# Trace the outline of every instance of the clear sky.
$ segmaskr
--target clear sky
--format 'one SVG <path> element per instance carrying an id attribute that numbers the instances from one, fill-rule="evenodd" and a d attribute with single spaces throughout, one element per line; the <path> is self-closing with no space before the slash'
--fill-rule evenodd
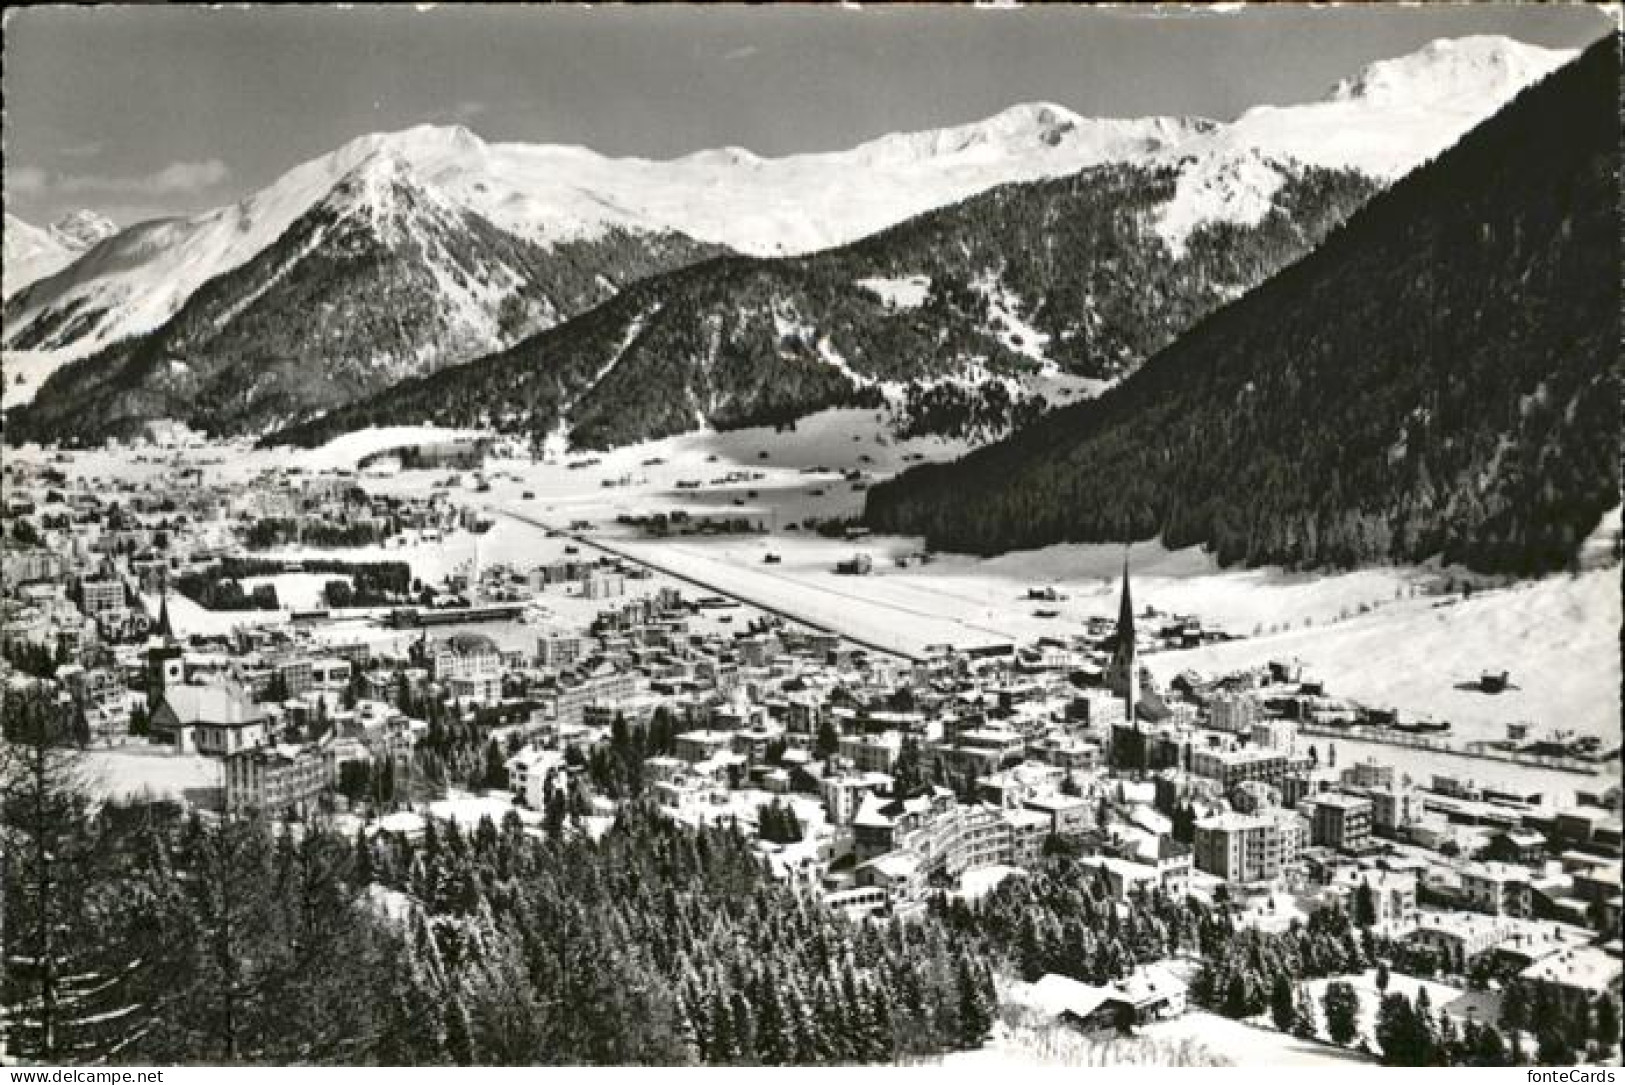
<path id="1" fill-rule="evenodd" d="M 1609 31 L 1618 12 L 1588 6 L 1434 5 L 1229 10 L 778 6 L 634 8 L 63 7 L 9 10 L 5 18 L 4 137 L 7 209 L 42 225 L 77 207 L 95 208 L 123 223 L 230 202 L 355 136 L 424 122 L 465 124 L 488 140 L 578 143 L 608 154 L 668 157 L 711 146 L 739 145 L 765 155 L 843 148 L 889 131 L 937 127 L 980 119 L 1018 102 L 1047 99 L 1088 115 L 1196 114 L 1226 120 L 1253 104 L 1306 102 L 1372 60 L 1407 53 L 1435 38 L 1497 32 L 1545 46 L 1579 47 Z"/>

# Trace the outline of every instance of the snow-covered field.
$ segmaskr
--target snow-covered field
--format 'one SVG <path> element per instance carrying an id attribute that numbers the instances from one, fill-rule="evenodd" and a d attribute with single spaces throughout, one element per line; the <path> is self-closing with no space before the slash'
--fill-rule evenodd
<path id="1" fill-rule="evenodd" d="M 1153 672 L 1165 680 L 1187 667 L 1209 674 L 1256 664 L 1271 656 L 1295 656 L 1327 684 L 1330 693 L 1451 721 L 1453 737 L 1472 739 L 1505 738 L 1505 723 L 1519 720 L 1618 739 L 1620 730 L 1619 694 L 1621 677 L 1618 637 L 1622 619 L 1618 568 L 1543 579 L 1461 600 L 1408 599 L 1349 621 L 1296 628 L 1276 635 L 1146 658 Z M 1483 670 L 1509 668 L 1514 688 L 1493 696 L 1472 689 Z"/>
<path id="2" fill-rule="evenodd" d="M 1140 1031 L 1146 1038 L 1171 1043 L 1189 1041 L 1217 1054 L 1237 1066 L 1289 1066 L 1294 1067 L 1347 1066 L 1373 1062 L 1370 1058 L 1354 1051 L 1312 1041 L 1302 1040 L 1270 1028 L 1262 1028 L 1203 1011 L 1191 1011 L 1176 1018 L 1147 1026 Z"/>
<path id="3" fill-rule="evenodd" d="M 349 582 L 351 578 L 345 575 L 333 573 L 285 573 L 265 576 L 245 577 L 240 582 L 245 593 L 250 593 L 260 585 L 270 585 L 275 589 L 280 606 L 284 609 L 307 610 L 327 606 L 323 592 L 327 584 L 335 580 Z"/>
<path id="4" fill-rule="evenodd" d="M 238 626 L 286 625 L 289 621 L 289 612 L 281 610 L 272 611 L 264 610 L 218 611 L 206 609 L 182 595 L 171 591 L 167 599 L 172 629 L 179 636 L 197 635 L 207 637 L 228 635 Z M 163 601 L 158 595 L 142 594 L 143 607 L 151 614 L 157 614 Z"/>
<path id="5" fill-rule="evenodd" d="M 133 740 L 123 746 L 107 749 L 93 749 L 86 752 L 81 770 L 91 793 L 110 798 L 130 798 L 144 795 L 183 798 L 215 806 L 223 782 L 221 761 L 193 754 L 177 754 L 171 747 L 155 746 Z"/>
<path id="6" fill-rule="evenodd" d="M 1285 1067 L 1352 1066 L 1373 1061 L 1359 1053 L 1257 1027 L 1201 1011 L 1190 1011 L 1176 1018 L 1140 1027 L 1132 1038 L 1088 1036 L 1060 1025 L 1026 1027 L 999 1022 L 989 1042 L 980 1049 L 952 1054 L 939 1061 L 941 1066 L 958 1074 L 1024 1069 L 1101 1066 L 1281 1066 Z"/>
<path id="7" fill-rule="evenodd" d="M 1402 994 L 1414 1003 L 1424 989 L 1435 1012 L 1457 1000 L 1463 993 L 1462 989 L 1445 984 L 1396 973 L 1390 976 L 1386 991 L 1378 989 L 1375 969 L 1368 969 L 1361 973 L 1310 980 L 1305 985 L 1316 1009 L 1318 1018 L 1323 1016 L 1320 1008 L 1327 988 L 1333 982 L 1344 982 L 1353 987 L 1359 999 L 1358 1037 L 1366 1040 L 1374 1050 L 1378 1048 L 1375 1037 L 1377 1015 L 1383 995 L 1394 993 Z M 1456 1023 L 1460 1027 L 1468 1019 L 1463 1002 L 1462 1019 Z M 1318 1023 L 1324 1034 L 1324 1019 Z"/>

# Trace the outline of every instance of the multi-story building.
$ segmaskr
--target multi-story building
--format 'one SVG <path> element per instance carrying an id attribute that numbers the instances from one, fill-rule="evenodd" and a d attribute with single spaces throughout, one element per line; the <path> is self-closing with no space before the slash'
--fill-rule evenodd
<path id="1" fill-rule="evenodd" d="M 1238 734 L 1248 734 L 1258 720 L 1259 708 L 1257 698 L 1249 693 L 1233 693 L 1228 691 L 1217 694 L 1209 704 L 1210 722 L 1212 729 Z"/>
<path id="2" fill-rule="evenodd" d="M 861 774 L 825 776 L 820 782 L 820 793 L 825 805 L 827 816 L 831 824 L 841 826 L 850 824 L 865 797 L 874 792 L 878 783 L 874 776 Z"/>
<path id="3" fill-rule="evenodd" d="M 1226 792 L 1243 781 L 1256 780 L 1279 787 L 1289 768 L 1289 755 L 1283 750 L 1246 747 L 1230 749 L 1196 748 L 1190 754 L 1190 771 L 1195 775 L 1215 779 Z"/>
<path id="4" fill-rule="evenodd" d="M 334 779 L 334 754 L 327 745 L 262 747 L 234 754 L 225 760 L 225 788 L 227 809 L 235 813 L 259 813 L 272 819 L 290 815 L 303 816 L 313 810 Z"/>
<path id="5" fill-rule="evenodd" d="M 1525 890 L 1531 877 L 1527 868 L 1499 861 L 1465 863 L 1459 869 L 1462 898 L 1475 910 L 1492 915 L 1506 915 L 1523 918 L 1528 916 L 1529 896 Z"/>
<path id="6" fill-rule="evenodd" d="M 1048 821 L 1048 831 L 1059 836 L 1068 836 L 1080 834 L 1094 827 L 1096 806 L 1081 796 L 1069 796 L 1061 794 L 1030 796 L 1023 803 L 1023 808 L 1043 815 Z"/>
<path id="7" fill-rule="evenodd" d="M 675 737 L 674 752 L 676 757 L 685 762 L 695 764 L 709 760 L 717 754 L 731 749 L 733 736 L 731 732 L 703 730 L 682 732 Z"/>
<path id="8" fill-rule="evenodd" d="M 1311 822 L 1313 844 L 1344 851 L 1358 851 L 1368 844 L 1373 823 L 1372 804 L 1368 798 L 1335 792 L 1328 792 L 1315 797 Z"/>
<path id="9" fill-rule="evenodd" d="M 873 794 L 865 795 L 852 819 L 855 852 L 861 862 L 903 847 L 909 835 L 926 823 L 954 808 L 956 804 L 953 793 L 944 788 L 933 788 L 924 793 L 906 798 L 886 798 Z"/>
<path id="10" fill-rule="evenodd" d="M 1341 782 L 1348 787 L 1362 789 L 1389 788 L 1394 786 L 1395 772 L 1393 766 L 1381 764 L 1368 758 L 1344 769 L 1341 774 Z"/>
<path id="11" fill-rule="evenodd" d="M 557 633 L 538 638 L 536 655 L 538 664 L 543 667 L 556 668 L 566 668 L 574 665 L 587 655 L 589 642 L 587 638 Z"/>
<path id="12" fill-rule="evenodd" d="M 546 806 L 546 788 L 550 778 L 555 781 L 555 786 L 562 786 L 564 758 L 560 751 L 530 746 L 520 751 L 506 762 L 509 790 L 523 797 L 527 805 L 534 810 L 544 810 Z"/>
<path id="13" fill-rule="evenodd" d="M 618 573 L 595 573 L 582 581 L 582 597 L 586 599 L 603 599 L 625 595 L 625 576 Z"/>
<path id="14" fill-rule="evenodd" d="M 482 704 L 492 704 L 501 699 L 503 666 L 500 649 L 490 637 L 474 633 L 459 633 L 436 642 L 431 655 L 432 671 L 435 681 L 445 687 L 454 698 Z"/>
<path id="15" fill-rule="evenodd" d="M 1262 750 L 1277 751 L 1290 754 L 1294 749 L 1296 740 L 1297 726 L 1294 721 L 1282 718 L 1268 718 L 1256 720 L 1250 727 L 1250 740 L 1253 747 Z"/>
<path id="16" fill-rule="evenodd" d="M 1396 835 L 1422 817 L 1423 809 L 1421 800 L 1414 788 L 1401 783 L 1387 787 L 1371 788 L 1363 791 L 1363 795 L 1370 801 L 1372 809 L 1372 827 L 1374 831 L 1389 835 Z"/>
<path id="17" fill-rule="evenodd" d="M 435 681 L 444 683 L 454 678 L 501 677 L 501 655 L 497 645 L 489 637 L 475 633 L 460 633 L 441 640 L 434 645 L 431 657 L 433 677 Z"/>
<path id="18" fill-rule="evenodd" d="M 352 672 L 352 665 L 348 659 L 329 657 L 322 657 L 310 661 L 310 680 L 313 688 L 324 690 L 334 690 L 341 689 L 348 685 Z"/>
<path id="19" fill-rule="evenodd" d="M 86 615 L 94 619 L 104 615 L 118 612 L 126 607 L 126 596 L 124 584 L 118 578 L 110 578 L 87 579 L 81 582 L 81 608 Z"/>
<path id="20" fill-rule="evenodd" d="M 8 544 L 0 558 L 0 578 L 9 587 L 26 583 L 43 581 L 54 582 L 62 576 L 63 565 L 61 558 L 52 551 L 44 549 L 24 549 L 14 544 Z"/>
<path id="21" fill-rule="evenodd" d="M 1279 877 L 1296 858 L 1306 841 L 1307 832 L 1301 818 L 1290 811 L 1276 809 L 1250 815 L 1230 813 L 1196 822 L 1194 841 L 1194 864 L 1198 869 L 1231 882 L 1250 883 L 1271 881 Z"/>
<path id="22" fill-rule="evenodd" d="M 606 670 L 601 673 L 592 675 L 573 683 L 562 683 L 555 689 L 551 701 L 554 719 L 562 723 L 581 723 L 587 708 L 591 706 L 620 707 L 637 696 L 638 688 L 637 676 L 631 671 Z"/>
<path id="23" fill-rule="evenodd" d="M 839 739 L 838 754 L 860 772 L 876 772 L 889 773 L 900 755 L 903 742 L 902 736 L 896 732 L 885 732 L 874 735 L 853 735 L 843 736 Z"/>
<path id="24" fill-rule="evenodd" d="M 1053 734 L 1027 743 L 1027 754 L 1032 759 L 1070 771 L 1088 771 L 1099 767 L 1103 759 L 1102 747 L 1097 743 L 1058 734 Z"/>
<path id="25" fill-rule="evenodd" d="M 1368 891 L 1375 924 L 1388 927 L 1414 925 L 1418 918 L 1418 873 L 1414 870 L 1377 870 L 1346 867 L 1338 870 L 1332 878 L 1331 887 L 1345 902 L 1345 909 L 1352 912 L 1353 896 L 1363 890 Z"/>

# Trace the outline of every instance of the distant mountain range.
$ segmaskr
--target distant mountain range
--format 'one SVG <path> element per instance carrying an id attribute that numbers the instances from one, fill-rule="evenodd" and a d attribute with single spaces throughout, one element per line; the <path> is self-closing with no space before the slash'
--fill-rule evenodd
<path id="1" fill-rule="evenodd" d="M 0 277 L 7 297 L 38 279 L 53 274 L 70 264 L 101 241 L 119 232 L 114 223 L 90 210 L 80 210 L 66 216 L 50 226 L 42 229 L 7 213 L 3 243 L 4 263 Z"/>
<path id="2" fill-rule="evenodd" d="M 1132 167 L 1175 184 L 1137 224 L 1166 259 L 1185 260 L 1190 239 L 1258 229 L 1312 164 L 1386 181 L 1449 144 L 1523 84 L 1568 56 L 1495 37 L 1437 43 L 1409 57 L 1375 64 L 1310 105 L 1253 109 L 1229 125 L 1195 118 L 1088 119 L 1048 103 L 1018 106 L 975 125 L 885 136 L 848 151 L 768 159 L 731 147 L 667 161 L 607 158 L 582 148 L 486 143 L 463 128 L 425 128 L 365 137 L 299 167 L 237 204 L 200 215 L 134 225 L 6 299 L 3 346 L 79 363 L 40 390 L 37 417 L 28 408 L 7 429 L 38 433 L 80 396 L 91 408 L 63 439 L 96 440 L 158 417 L 175 417 L 215 432 L 261 432 L 380 391 L 399 381 L 494 353 L 600 304 L 634 281 L 731 251 L 756 256 L 798 254 L 847 243 L 1004 184 L 1064 177 L 1105 164 Z M 1138 360 L 1135 349 L 1077 364 L 1080 372 L 1108 372 Z M 1216 292 L 1247 290 L 1272 264 L 1232 278 Z M 1158 333 L 1181 322 L 1157 317 Z"/>
<path id="3" fill-rule="evenodd" d="M 1224 562 L 1309 567 L 1442 558 L 1484 570 L 1530 573 L 1564 568 L 1619 495 L 1619 41 L 1611 37 L 1535 88 L 1425 167 L 1372 200 L 1311 255 L 1201 323 L 1100 399 L 1066 408 L 953 464 L 914 469 L 870 492 L 864 519 L 878 531 L 923 535 L 930 546 L 986 554 L 1063 542 L 1128 541 L 1160 536 L 1171 548 L 1204 543 Z"/>
<path id="4" fill-rule="evenodd" d="M 1014 396 L 1031 387 L 1068 387 L 1066 376 L 1114 379 L 1213 309 L 1305 252 L 1377 188 L 1357 172 L 1313 169 L 1259 158 L 1254 165 L 1277 174 L 1279 186 L 1259 223 L 1202 226 L 1187 237 L 1182 258 L 1174 260 L 1151 224 L 1174 199 L 1193 166 L 1100 166 L 1068 178 L 1005 186 L 839 249 L 792 259 L 720 258 L 637 283 L 603 306 L 493 356 L 398 385 L 265 440 L 312 444 L 365 425 L 431 422 L 454 426 L 482 426 L 577 447 L 603 448 L 700 428 L 786 423 L 820 408 L 904 399 L 912 388 L 955 386 L 969 405 L 987 381 L 1006 383 Z"/>

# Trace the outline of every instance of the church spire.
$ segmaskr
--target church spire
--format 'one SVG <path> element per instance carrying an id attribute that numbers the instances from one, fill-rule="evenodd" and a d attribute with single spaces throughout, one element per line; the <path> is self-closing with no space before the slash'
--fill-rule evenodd
<path id="1" fill-rule="evenodd" d="M 166 640 L 173 639 L 173 632 L 167 604 L 167 585 L 162 597 L 157 626 L 157 634 Z"/>
<path id="2" fill-rule="evenodd" d="M 1136 638 L 1130 582 L 1128 553 L 1125 549 L 1122 587 L 1116 641 L 1110 669 L 1110 684 L 1124 700 L 1125 722 L 1131 727 L 1138 728 L 1137 699 L 1139 681 Z"/>
<path id="3" fill-rule="evenodd" d="M 1117 630 L 1119 642 L 1132 646 L 1135 638 L 1134 618 L 1131 597 L 1128 554 L 1125 549 L 1120 607 Z"/>

